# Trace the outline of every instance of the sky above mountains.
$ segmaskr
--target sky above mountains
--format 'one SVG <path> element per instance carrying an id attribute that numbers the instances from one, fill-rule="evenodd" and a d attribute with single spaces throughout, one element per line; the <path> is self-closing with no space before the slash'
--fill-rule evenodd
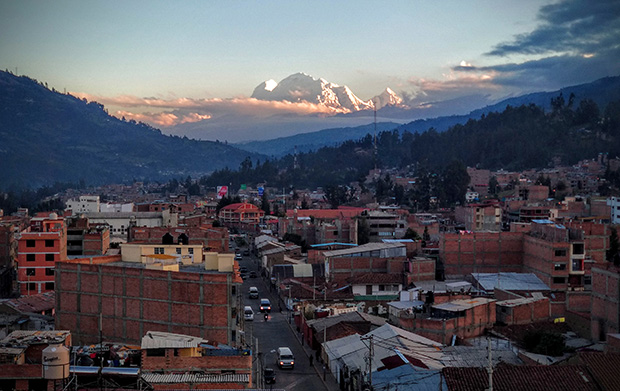
<path id="1" fill-rule="evenodd" d="M 313 104 L 259 101 L 250 97 L 255 87 L 268 79 L 281 80 L 299 71 L 348 87 L 365 101 L 390 87 L 412 107 L 450 99 L 477 99 L 482 103 L 527 92 L 557 89 L 620 73 L 620 2 L 616 0 L 514 1 L 481 0 L 475 1 L 308 1 L 96 1 L 84 0 L 62 1 L 0 0 L 0 68 L 40 80 L 57 89 L 104 103 L 111 113 L 164 126 L 201 121 L 224 115 L 324 114 L 324 109 Z"/>

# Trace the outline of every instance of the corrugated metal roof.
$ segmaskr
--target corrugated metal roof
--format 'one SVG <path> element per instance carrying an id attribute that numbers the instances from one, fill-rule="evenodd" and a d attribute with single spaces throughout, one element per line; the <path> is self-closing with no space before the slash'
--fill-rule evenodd
<path id="1" fill-rule="evenodd" d="M 478 286 L 486 291 L 493 291 L 496 287 L 504 290 L 513 291 L 548 291 L 551 289 L 533 273 L 510 273 L 502 272 L 500 273 L 471 273 L 472 277 L 476 280 L 475 286 Z"/>
<path id="2" fill-rule="evenodd" d="M 248 374 L 196 374 L 192 373 L 174 374 L 143 373 L 142 378 L 148 382 L 154 384 L 165 384 L 188 383 L 249 383 L 250 375 Z"/>
<path id="3" fill-rule="evenodd" d="M 369 243 L 357 247 L 345 249 L 324 252 L 324 257 L 335 257 L 353 254 L 358 253 L 367 252 L 377 250 L 398 248 L 405 247 L 403 243 Z"/>
<path id="4" fill-rule="evenodd" d="M 474 298 L 476 299 L 460 300 L 456 300 L 449 302 L 433 305 L 433 308 L 448 311 L 461 311 L 476 307 L 477 306 L 484 305 L 497 300 L 485 298 Z"/>
<path id="5" fill-rule="evenodd" d="M 144 349 L 173 348 L 192 348 L 197 347 L 202 343 L 207 343 L 207 341 L 201 338 L 187 335 L 178 334 L 155 331 L 148 331 L 142 339 L 141 348 Z"/>

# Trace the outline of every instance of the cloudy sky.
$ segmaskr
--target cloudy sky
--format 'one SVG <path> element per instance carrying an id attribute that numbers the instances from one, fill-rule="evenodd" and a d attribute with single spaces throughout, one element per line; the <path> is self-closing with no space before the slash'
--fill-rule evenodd
<path id="1" fill-rule="evenodd" d="M 258 101 L 249 98 L 255 86 L 268 79 L 280 80 L 299 71 L 348 87 L 361 99 L 369 99 L 389 87 L 406 98 L 411 105 L 475 95 L 488 101 L 532 91 L 552 90 L 620 73 L 620 0 L 517 1 L 487 0 L 424 1 L 420 0 L 382 1 L 206 1 L 180 1 L 0 0 L 0 67 L 46 82 L 49 86 L 103 103 L 113 113 L 164 126 L 207 119 L 222 114 L 320 113 L 326 109 L 312 104 Z"/>

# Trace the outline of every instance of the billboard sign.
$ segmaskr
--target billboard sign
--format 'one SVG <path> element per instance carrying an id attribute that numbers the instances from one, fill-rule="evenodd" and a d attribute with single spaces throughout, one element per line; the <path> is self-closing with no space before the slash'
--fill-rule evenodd
<path id="1" fill-rule="evenodd" d="M 218 186 L 217 189 L 217 199 L 222 199 L 228 192 L 228 186 Z"/>

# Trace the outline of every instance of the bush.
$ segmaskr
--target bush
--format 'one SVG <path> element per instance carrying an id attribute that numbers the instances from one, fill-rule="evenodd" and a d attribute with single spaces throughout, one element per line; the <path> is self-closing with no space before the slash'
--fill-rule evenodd
<path id="1" fill-rule="evenodd" d="M 563 336 L 556 332 L 540 330 L 526 332 L 524 336 L 522 342 L 523 347 L 528 351 L 533 353 L 542 354 L 553 356 L 561 356 L 564 352 L 566 347 Z"/>

